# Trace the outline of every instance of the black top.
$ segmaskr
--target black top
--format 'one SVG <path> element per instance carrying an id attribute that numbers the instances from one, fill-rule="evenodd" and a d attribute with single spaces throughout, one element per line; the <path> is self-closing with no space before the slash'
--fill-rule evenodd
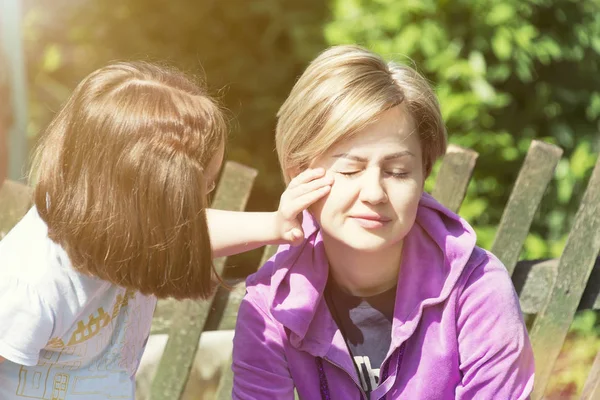
<path id="1" fill-rule="evenodd" d="M 364 391 L 368 394 L 379 385 L 380 369 L 390 347 L 393 315 L 396 291 L 396 287 L 377 295 L 369 297 L 357 297 L 344 292 L 330 277 L 325 293 L 325 298 L 332 315 L 344 337 L 350 353 L 352 357 Z"/>

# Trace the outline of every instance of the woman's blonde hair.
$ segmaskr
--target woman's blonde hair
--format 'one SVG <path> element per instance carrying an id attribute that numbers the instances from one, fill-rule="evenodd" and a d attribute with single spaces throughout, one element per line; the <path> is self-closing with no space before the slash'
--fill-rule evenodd
<path id="1" fill-rule="evenodd" d="M 436 96 L 426 80 L 410 67 L 393 63 L 387 63 L 379 56 L 354 44 L 331 47 L 318 56 L 309 66 L 296 83 L 287 99 L 279 111 L 276 132 L 276 147 L 286 183 L 291 180 L 293 173 L 308 167 L 309 163 L 340 141 L 350 137 L 374 121 L 384 111 L 404 102 L 417 128 L 422 148 L 425 173 L 429 174 L 436 159 L 445 153 L 447 142 L 445 128 Z"/>
<path id="2" fill-rule="evenodd" d="M 160 297 L 203 298 L 210 295 L 218 278 L 214 269 L 205 211 L 207 205 L 206 168 L 224 144 L 227 128 L 223 112 L 202 87 L 177 70 L 141 62 L 113 64 L 95 71 L 82 81 L 44 133 L 35 154 L 31 176 L 37 183 L 34 194 L 35 205 L 41 217 L 48 224 L 50 238 L 64 248 L 76 269 L 116 284 Z"/>

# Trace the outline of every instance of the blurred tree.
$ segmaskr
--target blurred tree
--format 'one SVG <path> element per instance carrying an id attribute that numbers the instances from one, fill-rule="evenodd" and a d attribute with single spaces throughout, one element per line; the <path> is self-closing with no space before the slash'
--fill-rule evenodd
<path id="1" fill-rule="evenodd" d="M 260 169 L 257 190 L 260 195 L 254 201 L 254 207 L 270 208 L 274 206 L 283 187 L 274 150 L 274 126 L 276 113 L 304 66 L 325 46 L 322 29 L 329 10 L 322 1 L 284 2 L 276 0 L 245 1 L 241 0 L 214 1 L 108 0 L 75 3 L 64 0 L 31 0 L 27 7 L 26 34 L 30 73 L 35 85 L 32 97 L 37 114 L 30 132 L 37 133 L 79 80 L 94 69 L 113 60 L 138 59 L 165 61 L 206 79 L 213 95 L 217 96 L 230 112 L 233 131 L 227 157 Z"/>
<path id="2" fill-rule="evenodd" d="M 598 151 L 598 136 L 600 109 L 600 1 L 591 0 L 334 0 L 333 21 L 327 26 L 326 36 L 330 44 L 359 43 L 389 58 L 413 64 L 433 82 L 440 99 L 451 142 L 472 148 L 480 153 L 474 177 L 461 212 L 477 227 L 481 244 L 489 246 L 511 188 L 531 140 L 535 138 L 555 143 L 565 149 L 565 156 L 557 170 L 558 180 L 546 197 L 526 245 L 529 257 L 556 256 L 561 251 L 564 238 L 577 207 Z"/>

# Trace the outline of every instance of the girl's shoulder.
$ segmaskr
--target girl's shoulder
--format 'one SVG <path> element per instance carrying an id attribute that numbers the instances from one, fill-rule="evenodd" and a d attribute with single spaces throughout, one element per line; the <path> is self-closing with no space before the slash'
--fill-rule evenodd
<path id="1" fill-rule="evenodd" d="M 52 241 L 48 236 L 48 229 L 45 223 L 38 214 L 34 206 L 27 213 L 0 242 L 0 265 L 1 263 L 0 275 L 6 278 L 14 278 L 31 285 L 36 286 L 42 282 L 47 283 L 63 269 L 66 264 L 70 264 L 66 255 L 60 246 Z"/>
<path id="2" fill-rule="evenodd" d="M 9 232 L 0 242 L 0 263 L 2 267 L 0 270 L 0 274 L 6 277 L 18 278 L 19 280 L 33 284 L 46 278 L 47 271 L 52 267 L 52 261 L 53 243 L 48 237 L 48 230 L 46 225 L 38 214 L 34 206 Z"/>
<path id="3" fill-rule="evenodd" d="M 48 229 L 45 223 L 38 214 L 34 206 L 28 212 L 0 242 L 0 281 L 5 290 L 16 290 L 26 292 L 30 295 L 38 296 L 44 302 L 50 304 L 58 304 L 71 297 L 81 296 L 83 292 L 97 291 L 98 287 L 107 286 L 107 283 L 98 279 L 81 274 L 74 269 L 64 249 L 48 237 Z"/>

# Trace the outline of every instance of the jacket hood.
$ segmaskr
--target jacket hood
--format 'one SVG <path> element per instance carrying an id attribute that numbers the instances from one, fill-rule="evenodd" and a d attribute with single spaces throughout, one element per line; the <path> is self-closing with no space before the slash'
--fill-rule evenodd
<path id="1" fill-rule="evenodd" d="M 445 301 L 451 293 L 469 260 L 476 244 L 476 235 L 467 222 L 443 206 L 425 192 L 420 199 L 415 223 L 403 241 L 403 250 L 395 303 L 390 352 L 398 346 L 412 334 L 417 326 L 424 307 L 435 305 Z M 277 254 L 250 280 L 260 280 L 269 285 L 266 305 L 274 318 L 288 330 L 290 342 L 294 347 L 302 348 L 316 356 L 322 356 L 328 351 L 331 344 L 342 340 L 333 320 L 329 315 L 323 295 L 328 276 L 329 267 L 319 226 L 309 213 L 305 212 L 303 218 L 304 242 L 297 247 L 281 246 Z"/>

